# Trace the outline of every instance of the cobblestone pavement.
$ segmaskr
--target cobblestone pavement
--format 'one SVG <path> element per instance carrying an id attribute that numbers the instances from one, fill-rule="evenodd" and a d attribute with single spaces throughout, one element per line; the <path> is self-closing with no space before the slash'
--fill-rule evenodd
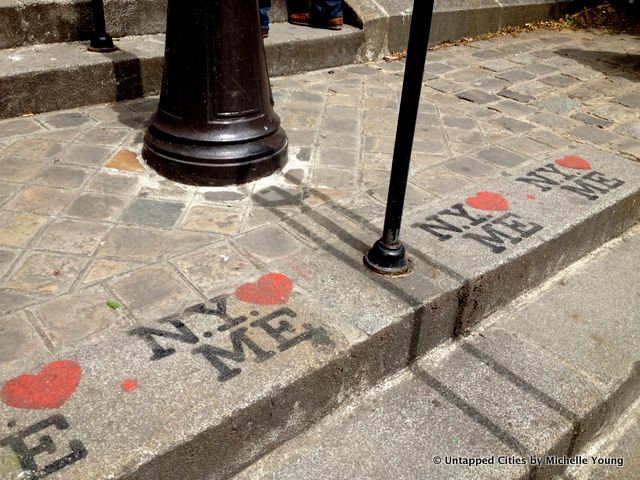
<path id="1" fill-rule="evenodd" d="M 352 66 L 272 79 L 276 106 L 290 140 L 290 160 L 283 174 L 234 188 L 196 188 L 165 181 L 144 165 L 139 154 L 146 121 L 157 106 L 157 97 L 0 121 L 0 340 L 0 362 L 31 355 L 49 355 L 117 327 L 172 313 L 269 268 L 270 263 L 315 247 L 318 239 L 329 234 L 313 218 L 312 212 L 376 229 L 370 222 L 383 215 L 403 70 L 402 61 Z M 429 53 L 407 197 L 407 209 L 432 202 L 549 152 L 574 144 L 591 144 L 637 160 L 640 155 L 640 45 L 637 38 L 600 32 L 539 30 L 513 37 L 501 37 Z M 117 300 L 123 308 L 112 309 L 106 305 L 108 299 Z"/>

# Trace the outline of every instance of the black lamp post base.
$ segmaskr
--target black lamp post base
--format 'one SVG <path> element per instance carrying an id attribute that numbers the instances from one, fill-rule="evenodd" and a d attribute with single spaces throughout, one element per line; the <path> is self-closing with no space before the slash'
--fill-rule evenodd
<path id="1" fill-rule="evenodd" d="M 221 186 L 245 183 L 267 176 L 284 167 L 287 161 L 288 141 L 283 129 L 279 128 L 271 135 L 246 142 L 222 144 L 218 143 L 199 143 L 182 138 L 170 138 L 151 126 L 144 138 L 143 156 L 149 165 L 161 175 L 174 181 L 186 184 L 202 186 Z"/>
<path id="2" fill-rule="evenodd" d="M 99 53 L 112 52 L 118 50 L 118 49 L 114 44 L 112 39 L 110 35 L 106 34 L 102 35 L 92 36 L 89 47 L 87 49 L 92 52 L 101 52 Z"/>
<path id="3" fill-rule="evenodd" d="M 389 246 L 383 243 L 380 238 L 365 255 L 363 259 L 365 265 L 375 272 L 388 275 L 400 275 L 410 273 L 412 266 L 411 261 L 406 258 L 404 246 L 400 243 Z"/>

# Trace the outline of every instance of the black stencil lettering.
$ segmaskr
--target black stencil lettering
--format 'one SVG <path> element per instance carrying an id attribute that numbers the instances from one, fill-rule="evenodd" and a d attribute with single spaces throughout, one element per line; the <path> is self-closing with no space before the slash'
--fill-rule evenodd
<path id="1" fill-rule="evenodd" d="M 561 184 L 560 183 L 543 176 L 538 173 L 534 172 L 529 172 L 526 177 L 522 177 L 516 178 L 516 181 L 522 182 L 538 187 L 541 191 L 545 192 L 551 190 L 553 186 L 557 186 Z"/>
<path id="2" fill-rule="evenodd" d="M 535 172 L 554 174 L 562 176 L 564 180 L 571 180 L 576 178 L 576 175 L 566 173 L 559 169 L 557 167 L 554 163 L 550 163 L 542 167 L 536 168 Z"/>
<path id="3" fill-rule="evenodd" d="M 506 249 L 503 238 L 509 240 L 513 243 L 518 243 L 522 239 L 518 237 L 513 237 L 496 229 L 490 224 L 486 224 L 481 227 L 484 232 L 488 234 L 487 236 L 473 233 L 468 233 L 462 236 L 464 238 L 468 238 L 488 247 L 495 253 L 501 253 Z"/>
<path id="4" fill-rule="evenodd" d="M 587 181 L 599 184 L 607 187 L 611 190 L 615 189 L 625 184 L 625 182 L 619 179 L 612 179 L 605 177 L 601 172 L 593 171 L 588 173 L 582 177 L 583 181 Z"/>
<path id="5" fill-rule="evenodd" d="M 583 179 L 575 180 L 575 185 L 564 185 L 560 188 L 564 190 L 570 191 L 578 194 L 592 201 L 598 199 L 599 195 L 595 193 L 597 192 L 601 194 L 606 193 L 610 190 L 606 189 L 599 188 L 595 186 L 586 184 Z"/>
<path id="6" fill-rule="evenodd" d="M 241 316 L 234 318 L 227 314 L 227 300 L 228 296 L 222 295 L 211 299 L 210 302 L 215 304 L 215 309 L 210 308 L 203 304 L 199 304 L 187 310 L 189 312 L 197 313 L 207 315 L 213 315 L 218 317 L 224 321 L 224 323 L 218 327 L 218 331 L 225 331 L 246 321 L 248 317 L 244 316 Z"/>
<path id="7" fill-rule="evenodd" d="M 53 425 L 57 430 L 65 430 L 69 428 L 69 423 L 63 415 L 54 415 L 26 428 L 15 434 L 0 440 L 0 446 L 7 446 L 11 448 L 18 458 L 22 469 L 28 476 L 29 480 L 35 480 L 43 478 L 68 466 L 86 457 L 88 452 L 80 440 L 73 440 L 69 442 L 70 453 L 63 457 L 41 468 L 36 464 L 35 457 L 43 453 L 53 454 L 58 450 L 50 435 L 42 435 L 37 445 L 31 448 L 25 443 L 25 439 Z"/>
<path id="8" fill-rule="evenodd" d="M 436 223 L 415 223 L 411 225 L 414 228 L 419 228 L 437 237 L 441 241 L 445 241 L 451 239 L 452 235 L 446 233 L 442 234 L 436 230 L 441 230 L 447 232 L 461 233 L 462 229 L 439 218 L 438 215 L 433 215 L 424 219 L 428 222 L 438 222 Z"/>
<path id="9" fill-rule="evenodd" d="M 230 360 L 236 363 L 242 363 L 245 359 L 245 353 L 243 348 L 243 344 L 247 346 L 255 355 L 258 362 L 261 362 L 270 358 L 276 353 L 272 351 L 265 351 L 246 335 L 247 327 L 242 327 L 230 333 L 230 338 L 233 350 L 226 350 L 209 345 L 202 345 L 196 348 L 191 352 L 194 354 L 202 354 L 209 362 L 219 372 L 218 381 L 223 382 L 228 380 L 236 376 L 241 373 L 240 367 L 231 368 L 220 359 L 220 357 Z"/>
<path id="10" fill-rule="evenodd" d="M 279 344 L 279 351 L 283 352 L 295 346 L 304 341 L 312 338 L 315 332 L 314 329 L 306 325 L 303 326 L 304 332 L 292 338 L 287 339 L 283 334 L 284 332 L 293 333 L 297 332 L 291 324 L 285 320 L 281 320 L 277 327 L 273 327 L 269 322 L 281 316 L 287 316 L 291 318 L 296 318 L 297 314 L 289 308 L 285 307 L 277 310 L 260 319 L 255 320 L 251 324 L 252 327 L 260 327 Z"/>
<path id="11" fill-rule="evenodd" d="M 527 238 L 544 228 L 540 225 L 532 222 L 528 223 L 523 223 L 514 219 L 522 217 L 510 212 L 502 216 L 492 222 L 493 224 L 502 225 L 518 233 L 523 238 Z"/>
<path id="12" fill-rule="evenodd" d="M 175 353 L 175 348 L 165 348 L 159 344 L 155 337 L 167 338 L 189 344 L 195 344 L 199 342 L 198 337 L 182 322 L 174 317 L 161 320 L 160 323 L 168 323 L 175 327 L 179 333 L 153 328 L 143 327 L 136 328 L 129 331 L 129 335 L 137 336 L 143 339 L 152 350 L 151 360 L 159 360 Z"/>
<path id="13" fill-rule="evenodd" d="M 474 217 L 469 214 L 462 203 L 459 203 L 452 206 L 448 209 L 439 212 L 439 215 L 446 216 L 451 216 L 465 219 L 469 221 L 470 225 L 474 226 L 478 225 L 487 221 L 487 217 Z"/>

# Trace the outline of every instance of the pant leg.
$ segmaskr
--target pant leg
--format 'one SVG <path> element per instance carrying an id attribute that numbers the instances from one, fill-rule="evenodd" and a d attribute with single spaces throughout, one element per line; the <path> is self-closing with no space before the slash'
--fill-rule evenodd
<path id="1" fill-rule="evenodd" d="M 269 28 L 269 20 L 268 13 L 271 7 L 271 0 L 259 0 L 259 4 L 260 20 L 262 29 L 264 30 Z"/>
<path id="2" fill-rule="evenodd" d="M 312 3 L 311 12 L 314 18 L 322 19 L 326 19 L 339 17 L 343 17 L 342 6 L 342 0 L 314 0 Z"/>

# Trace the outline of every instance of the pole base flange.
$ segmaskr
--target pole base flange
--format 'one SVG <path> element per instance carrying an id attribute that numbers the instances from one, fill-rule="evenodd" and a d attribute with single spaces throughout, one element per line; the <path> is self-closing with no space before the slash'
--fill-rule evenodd
<path id="1" fill-rule="evenodd" d="M 105 34 L 101 35 L 93 36 L 90 41 L 90 44 L 87 48 L 87 50 L 93 52 L 102 53 L 113 52 L 119 49 L 114 45 L 111 35 Z"/>
<path id="2" fill-rule="evenodd" d="M 222 144 L 218 143 L 198 143 L 185 139 L 167 136 L 155 129 L 152 124 L 144 138 L 143 155 L 148 165 L 165 178 L 185 184 L 201 186 L 222 186 L 246 183 L 269 175 L 283 168 L 287 161 L 288 141 L 283 129 L 279 129 L 271 135 L 246 142 Z"/>
<path id="3" fill-rule="evenodd" d="M 380 238 L 365 255 L 363 259 L 365 265 L 372 270 L 381 274 L 393 276 L 410 273 L 412 266 L 411 261 L 406 258 L 405 249 L 402 243 L 399 242 L 390 246 L 384 243 Z"/>

